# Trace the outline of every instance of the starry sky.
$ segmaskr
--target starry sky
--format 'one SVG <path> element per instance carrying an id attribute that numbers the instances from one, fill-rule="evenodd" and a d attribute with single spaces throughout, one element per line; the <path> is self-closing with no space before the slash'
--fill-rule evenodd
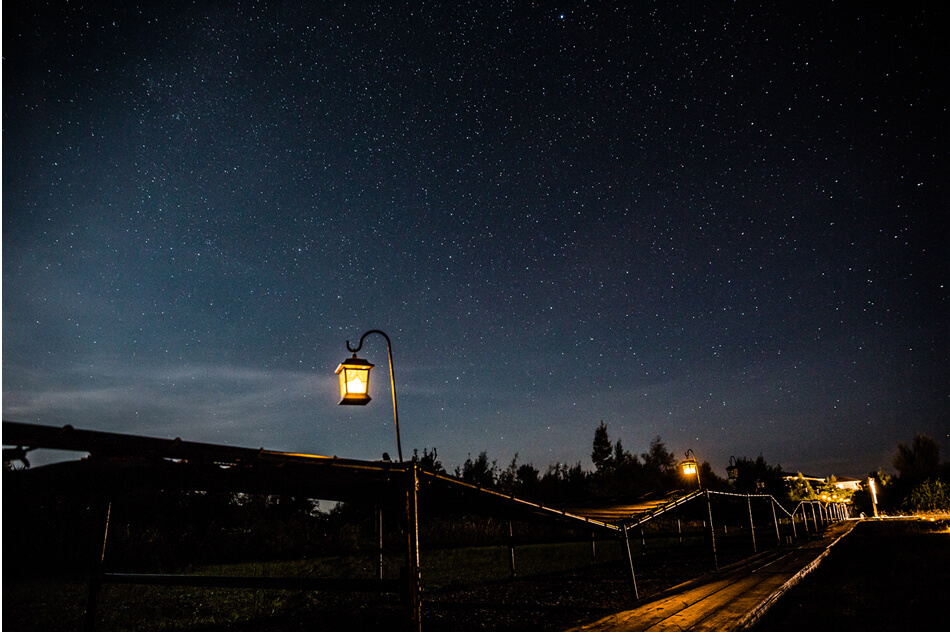
<path id="1" fill-rule="evenodd" d="M 591 440 L 600 421 L 635 454 L 658 435 L 678 458 L 689 448 L 723 475 L 730 456 L 758 456 L 791 471 L 859 477 L 889 464 L 898 444 L 927 433 L 950 455 L 950 231 L 948 227 L 948 10 L 937 5 L 844 3 L 658 2 L 144 2 L 38 2 L 4 6 L 2 133 L 3 418 L 9 420 L 364 459 L 396 454 L 385 339 L 369 335 L 359 355 L 376 364 L 367 407 L 340 407 L 335 368 L 368 329 L 382 329 L 392 341 L 403 451 L 435 447 L 448 470 L 484 450 L 504 468 L 515 455 L 543 471 L 557 461 L 591 468 Z"/>

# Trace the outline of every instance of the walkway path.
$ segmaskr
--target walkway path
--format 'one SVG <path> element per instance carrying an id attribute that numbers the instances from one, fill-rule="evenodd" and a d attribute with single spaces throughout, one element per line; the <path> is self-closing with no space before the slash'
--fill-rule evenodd
<path id="1" fill-rule="evenodd" d="M 851 530 L 858 521 L 842 521 L 828 527 L 820 537 L 796 547 L 771 550 L 667 590 L 634 609 L 612 615 L 576 629 L 580 631 L 737 631 L 749 627 L 789 588 L 814 568 L 837 541 Z"/>

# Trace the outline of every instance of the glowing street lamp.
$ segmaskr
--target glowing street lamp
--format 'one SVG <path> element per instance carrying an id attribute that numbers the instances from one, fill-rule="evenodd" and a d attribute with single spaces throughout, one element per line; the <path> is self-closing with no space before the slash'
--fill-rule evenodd
<path id="1" fill-rule="evenodd" d="M 681 464 L 684 475 L 688 477 L 694 475 L 696 475 L 698 487 L 701 488 L 698 462 L 695 458 L 695 454 L 692 449 L 688 449 L 685 454 L 686 458 Z"/>
<path id="2" fill-rule="evenodd" d="M 367 405 L 371 399 L 368 392 L 370 370 L 375 366 L 363 359 L 357 358 L 355 352 L 352 357 L 343 361 L 336 370 L 340 381 L 341 398 L 340 405 Z"/>
<path id="3" fill-rule="evenodd" d="M 871 493 L 871 498 L 874 517 L 878 519 L 877 498 L 877 494 L 875 482 L 875 478 L 869 478 L 869 485 Z"/>
<path id="4" fill-rule="evenodd" d="M 370 330 L 363 334 L 356 348 L 352 348 L 348 340 L 346 342 L 347 349 L 353 353 L 353 357 L 343 361 L 335 371 L 340 377 L 341 400 L 339 405 L 366 405 L 371 399 L 368 393 L 370 372 L 374 365 L 363 359 L 357 358 L 356 354 L 361 348 L 365 337 L 374 333 L 382 335 L 386 339 L 388 352 L 393 405 L 399 462 L 403 463 L 398 417 L 398 412 L 393 367 L 391 342 L 388 336 L 380 330 Z"/>

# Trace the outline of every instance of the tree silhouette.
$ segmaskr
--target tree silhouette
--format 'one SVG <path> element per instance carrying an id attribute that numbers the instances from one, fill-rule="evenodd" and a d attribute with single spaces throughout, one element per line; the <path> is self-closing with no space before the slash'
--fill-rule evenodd
<path id="1" fill-rule="evenodd" d="M 898 444 L 897 452 L 893 459 L 893 465 L 898 471 L 903 484 L 910 488 L 928 479 L 935 479 L 939 477 L 940 465 L 939 445 L 929 437 L 917 434 L 914 439 L 910 448 L 902 442 Z"/>
<path id="2" fill-rule="evenodd" d="M 810 484 L 800 472 L 797 476 L 789 485 L 788 498 L 792 501 L 809 501 L 814 500 L 818 497 Z"/>
<path id="3" fill-rule="evenodd" d="M 489 465 L 489 463 L 486 451 L 482 451 L 474 461 L 469 455 L 461 469 L 456 468 L 456 476 L 467 482 L 486 488 L 493 488 L 495 483 L 498 470 L 497 461 L 493 460 Z"/>
<path id="4" fill-rule="evenodd" d="M 611 457 L 613 450 L 612 444 L 609 438 L 607 428 L 602 420 L 594 435 L 591 457 L 596 470 L 599 472 L 609 468 Z"/>

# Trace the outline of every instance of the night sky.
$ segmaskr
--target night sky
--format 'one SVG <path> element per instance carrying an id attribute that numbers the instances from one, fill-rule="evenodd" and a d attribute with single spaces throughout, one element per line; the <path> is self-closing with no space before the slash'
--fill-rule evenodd
<path id="1" fill-rule="evenodd" d="M 504 468 L 515 455 L 543 471 L 557 461 L 589 467 L 592 436 L 601 419 L 627 450 L 640 454 L 657 435 L 678 458 L 689 448 L 723 475 L 730 456 L 764 457 L 788 470 L 859 477 L 889 464 L 898 443 L 929 434 L 950 459 L 950 233 L 947 215 L 950 60 L 947 8 L 890 2 L 885 10 L 862 3 L 626 2 L 259 2 L 36 2 L 3 6 L 3 418 L 9 420 L 365 459 L 396 453 L 385 339 L 369 335 L 359 355 L 376 364 L 368 407 L 340 407 L 335 369 L 367 329 L 383 329 L 392 340 L 403 451 L 435 447 L 448 470 L 485 451 Z"/>

